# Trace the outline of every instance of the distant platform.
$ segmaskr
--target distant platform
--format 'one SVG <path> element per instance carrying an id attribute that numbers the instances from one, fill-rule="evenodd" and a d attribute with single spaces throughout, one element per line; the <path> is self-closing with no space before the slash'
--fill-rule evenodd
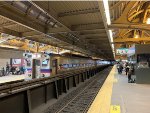
<path id="1" fill-rule="evenodd" d="M 107 78 L 105 82 L 97 95 L 90 108 L 88 112 L 89 113 L 150 113 L 149 111 L 150 105 L 150 85 L 146 85 L 133 83 L 128 83 L 128 78 L 124 73 L 121 75 L 118 74 L 115 66 L 114 66 Z"/>
<path id="2" fill-rule="evenodd" d="M 25 75 L 8 75 L 6 76 L 0 77 L 0 84 L 8 82 L 16 81 L 25 79 Z"/>

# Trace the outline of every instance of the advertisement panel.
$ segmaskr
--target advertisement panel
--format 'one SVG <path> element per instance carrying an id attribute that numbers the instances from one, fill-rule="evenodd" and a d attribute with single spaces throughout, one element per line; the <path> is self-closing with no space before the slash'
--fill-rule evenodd
<path id="1" fill-rule="evenodd" d="M 120 49 L 116 49 L 116 55 L 127 55 L 128 51 L 128 49 L 126 48 L 118 48 Z"/>
<path id="2" fill-rule="evenodd" d="M 128 53 L 127 52 L 128 57 L 134 55 L 135 53 L 135 45 L 133 45 L 133 46 L 129 48 Z"/>

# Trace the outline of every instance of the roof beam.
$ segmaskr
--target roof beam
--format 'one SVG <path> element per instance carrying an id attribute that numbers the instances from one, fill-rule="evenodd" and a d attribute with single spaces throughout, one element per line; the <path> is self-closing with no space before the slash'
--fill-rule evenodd
<path id="1" fill-rule="evenodd" d="M 85 32 L 96 31 L 101 32 L 105 32 L 105 29 L 103 28 L 99 28 L 97 29 L 93 29 L 81 30 L 75 30 L 71 32 Z"/>
<path id="2" fill-rule="evenodd" d="M 44 7 L 40 7 L 32 2 L 33 1 L 26 1 L 29 2 L 34 6 L 31 7 L 35 7 L 41 10 L 38 11 L 41 11 L 47 15 L 51 19 L 55 20 L 59 25 L 60 23 L 60 26 L 63 26 L 64 30 L 65 31 L 60 31 L 63 29 L 58 30 L 57 28 L 58 31 L 54 31 L 56 30 L 54 29 L 48 28 L 48 26 L 44 24 L 45 25 L 38 23 L 40 22 L 37 22 L 35 18 L 33 21 L 33 17 L 31 20 L 31 18 L 28 14 L 28 16 L 24 15 L 18 7 L 18 9 L 10 4 L 3 6 L 5 7 L 0 7 L 0 15 L 2 15 L 2 16 L 7 18 L 7 19 L 16 23 L 23 26 L 35 31 L 36 32 L 40 34 L 42 34 L 44 35 L 42 39 L 42 37 L 38 37 L 37 39 L 33 37 L 32 38 L 33 34 L 30 38 L 27 39 L 31 39 L 40 41 L 45 43 L 45 40 L 52 38 L 48 33 L 50 33 L 54 30 L 53 32 L 57 33 L 58 32 L 70 32 L 74 35 L 76 35 L 78 39 L 78 36 L 75 34 L 73 34 L 75 32 L 73 31 L 69 28 L 63 24 L 58 21 L 60 20 L 57 20 L 53 17 L 51 16 L 50 12 L 48 12 L 44 9 L 42 8 Z M 73 40 L 72 36 L 71 38 L 62 37 L 64 36 L 60 35 L 62 36 L 58 35 L 57 34 L 55 39 L 59 39 L 60 40 L 64 43 L 66 43 L 71 44 Z M 94 25 L 90 25 L 88 29 L 89 30 L 94 28 L 95 29 L 99 29 L 104 28 L 103 23 L 102 24 L 98 24 L 96 23 L 94 27 Z M 73 45 L 76 46 L 77 46 L 83 49 L 85 49 L 83 44 L 79 42 L 83 41 L 82 40 L 77 43 Z M 88 54 L 89 50 L 92 50 L 90 51 L 94 50 L 93 46 L 90 46 L 90 44 L 87 44 L 89 48 L 89 49 L 86 49 L 86 50 Z M 88 30 L 86 29 L 81 29 L 84 30 Z M 34 35 L 36 35 L 35 33 Z M 87 29 L 87 26 L 86 27 Z"/>
<path id="3" fill-rule="evenodd" d="M 11 21 L 4 23 L 0 24 L 0 27 L 4 27 L 9 26 L 16 25 L 16 23 L 10 22 Z"/>
<path id="4" fill-rule="evenodd" d="M 10 35 L 18 37 L 22 37 L 22 33 L 20 32 L 19 32 L 5 28 L 1 28 L 0 31 L 1 33 L 5 33 Z"/>
<path id="5" fill-rule="evenodd" d="M 70 11 L 66 12 L 62 12 L 58 14 L 58 17 L 63 18 L 61 17 L 70 16 L 79 15 L 83 14 L 94 13 L 98 13 L 99 12 L 99 8 L 89 8 L 89 9 L 75 10 Z"/>
<path id="6" fill-rule="evenodd" d="M 25 32 L 21 34 L 25 37 L 29 37 L 28 36 L 30 37 L 36 35 L 41 35 L 41 33 L 34 31 L 27 31 L 29 32 Z"/>
<path id="7" fill-rule="evenodd" d="M 114 24 L 108 25 L 108 28 L 111 29 L 132 29 L 143 30 L 150 31 L 150 25 L 146 24 L 131 24 L 133 23 L 129 24 L 125 24 L 124 23 L 120 24 Z"/>
<path id="8" fill-rule="evenodd" d="M 100 42 L 102 41 L 94 41 L 96 42 L 90 41 L 95 44 L 101 44 L 98 46 L 107 46 L 111 44 Z"/>
<path id="9" fill-rule="evenodd" d="M 61 25 L 64 29 L 65 30 L 68 32 L 71 32 L 73 30 L 69 28 L 60 21 L 57 17 L 53 17 L 50 13 L 50 11 L 49 11 L 45 8 L 44 7 L 40 7 L 40 1 L 39 3 L 30 1 L 31 4 L 35 6 L 35 7 L 39 9 L 45 13 L 51 18 Z M 85 49 L 83 46 L 85 45 L 77 43 L 79 44 L 78 47 Z M 95 49 L 93 48 L 91 48 L 85 51 L 89 52 L 91 50 Z M 66 39 L 63 37 L 61 37 L 61 39 Z M 68 38 L 67 41 L 68 43 Z M 78 45 L 73 45 L 76 46 Z M 50 9 L 49 8 L 49 10 L 50 10 Z M 48 31 L 49 31 L 49 30 L 48 29 Z M 47 33 L 48 33 L 48 32 L 47 31 Z M 75 35 L 76 37 L 76 34 Z M 77 37 L 78 37 L 78 36 L 77 35 Z M 58 38 L 58 37 L 57 36 L 57 38 Z M 79 45 L 80 45 L 80 46 L 79 47 Z"/>
<path id="10" fill-rule="evenodd" d="M 86 37 L 107 37 L 107 34 L 106 33 L 103 33 L 99 34 L 90 34 L 80 35 L 81 38 Z"/>
<path id="11" fill-rule="evenodd" d="M 72 41 L 73 40 L 69 40 L 63 37 L 59 38 L 60 37 L 52 37 L 49 35 L 47 35 L 47 31 L 46 26 L 44 26 L 36 22 L 37 21 L 33 22 L 29 17 L 30 16 L 25 16 L 20 13 L 18 9 L 17 11 L 17 8 L 10 6 L 10 4 L 9 4 L 7 5 L 5 6 L 7 7 L 0 7 L 0 15 L 5 18 L 7 18 L 7 19 L 16 23 L 23 26 L 35 31 L 42 34 L 45 34 L 47 37 L 54 38 L 58 39 L 64 42 L 67 42 L 69 45 Z M 31 37 L 27 39 L 36 40 L 38 39 L 35 39 Z M 45 40 L 44 42 L 41 38 L 40 40 L 37 41 L 40 42 L 40 41 L 45 43 Z M 8 34 L 12 34 L 11 32 Z M 82 47 L 82 45 L 79 46 Z M 70 31 L 72 30 L 67 30 Z M 7 32 L 9 32 L 8 30 Z"/>
<path id="12" fill-rule="evenodd" d="M 120 17 L 113 22 L 114 23 L 120 23 L 124 22 L 125 23 L 129 23 L 127 19 L 128 15 L 129 12 L 136 2 L 139 2 L 137 1 L 130 1 L 127 5 Z"/>
<path id="13" fill-rule="evenodd" d="M 98 37 L 94 38 L 96 37 L 88 37 L 85 39 L 90 40 L 107 40 L 108 41 L 107 37 L 103 38 Z"/>
<path id="14" fill-rule="evenodd" d="M 55 21 L 55 22 L 60 24 L 64 29 L 65 30 L 69 32 L 70 31 L 72 31 L 70 29 L 61 22 L 55 14 L 54 11 L 51 15 L 49 10 L 52 10 L 50 9 L 48 10 L 47 8 L 46 10 L 46 7 L 40 5 L 40 2 L 38 2 L 30 1 L 31 4 L 38 9 L 42 11 L 42 12 L 47 14 L 47 16 L 48 16 Z M 51 28 L 50 27 L 50 29 L 51 29 Z"/>
<path id="15" fill-rule="evenodd" d="M 118 1 L 117 3 L 110 7 L 110 10 L 112 10 L 116 8 L 118 8 L 119 4 L 120 5 L 124 2 L 126 1 Z"/>
<path id="16" fill-rule="evenodd" d="M 69 32 L 65 31 L 61 30 L 63 31 L 56 31 L 58 30 L 54 31 L 52 30 L 54 29 L 50 30 L 52 32 L 47 34 L 52 34 L 65 33 L 75 33 L 88 32 L 96 31 L 101 32 L 105 32 L 105 29 L 99 28 L 101 29 L 94 29 L 80 30 L 73 30 Z"/>
<path id="17" fill-rule="evenodd" d="M 135 42 L 146 41 L 150 41 L 150 37 L 144 37 L 140 38 L 118 38 L 114 39 L 115 44 L 116 43 L 121 42 Z"/>
<path id="18" fill-rule="evenodd" d="M 28 28 L 32 30 L 34 30 L 38 32 L 46 33 L 45 28 L 44 26 L 37 24 L 39 23 L 35 23 L 31 21 L 30 22 L 30 18 L 24 16 L 18 13 L 18 15 L 16 11 L 15 14 L 13 9 L 11 9 L 9 10 L 3 7 L 0 7 L 0 15 L 4 17 L 4 18 L 8 18 L 7 19 L 23 26 Z M 9 6 L 8 4 L 7 6 Z"/>
<path id="19" fill-rule="evenodd" d="M 67 32 L 65 33 L 70 32 L 72 31 L 68 31 L 63 28 L 64 27 L 60 27 L 58 28 L 49 28 L 47 32 L 49 33 L 47 34 L 54 34 Z"/>
<path id="20" fill-rule="evenodd" d="M 104 29 L 104 24 L 102 22 L 98 22 L 96 23 L 92 23 L 84 24 L 72 25 L 71 27 L 72 31 L 78 30 L 78 31 L 82 30 L 86 30 L 97 29 Z"/>

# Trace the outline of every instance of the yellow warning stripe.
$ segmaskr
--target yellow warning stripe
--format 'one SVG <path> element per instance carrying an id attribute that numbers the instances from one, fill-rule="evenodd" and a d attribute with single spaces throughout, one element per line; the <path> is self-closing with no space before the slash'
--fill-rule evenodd
<path id="1" fill-rule="evenodd" d="M 118 81 L 118 79 L 114 79 L 114 83 L 117 83 Z"/>
<path id="2" fill-rule="evenodd" d="M 110 109 L 110 113 L 120 113 L 120 106 L 118 105 L 111 105 Z"/>
<path id="3" fill-rule="evenodd" d="M 108 76 L 100 90 L 92 104 L 89 110 L 88 109 L 88 113 L 109 113 L 110 109 L 111 100 L 112 90 L 114 79 L 115 70 L 116 66 L 114 66 Z"/>

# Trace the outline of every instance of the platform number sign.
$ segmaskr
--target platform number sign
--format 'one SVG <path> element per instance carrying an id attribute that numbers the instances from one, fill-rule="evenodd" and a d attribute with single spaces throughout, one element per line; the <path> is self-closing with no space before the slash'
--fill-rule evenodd
<path id="1" fill-rule="evenodd" d="M 111 105 L 110 109 L 110 113 L 121 113 L 120 110 L 120 106 L 118 105 Z"/>

